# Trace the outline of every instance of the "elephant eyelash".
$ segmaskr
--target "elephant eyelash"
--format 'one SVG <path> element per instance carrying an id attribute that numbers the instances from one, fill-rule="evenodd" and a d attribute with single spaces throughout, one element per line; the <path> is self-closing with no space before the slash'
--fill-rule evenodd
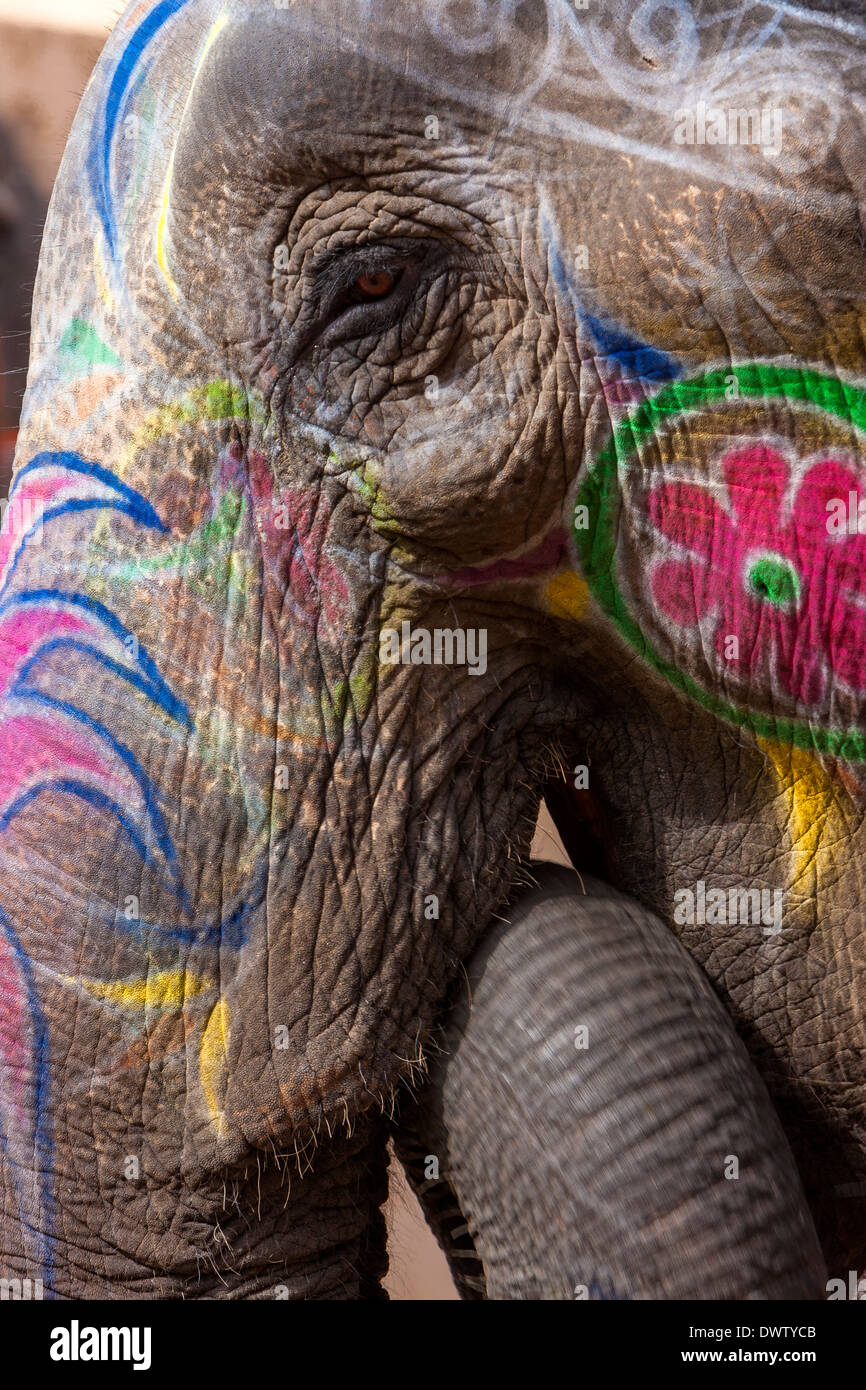
<path id="1" fill-rule="evenodd" d="M 327 348 L 342 342 L 388 331 L 399 323 L 414 300 L 429 284 L 432 275 L 441 270 L 444 257 L 441 243 L 414 243 L 407 247 L 390 244 L 372 244 L 329 257 L 316 269 L 314 297 L 319 307 L 314 341 Z M 357 288 L 357 280 L 364 276 L 383 273 L 394 275 L 394 286 L 380 298 L 366 298 Z"/>
<path id="2" fill-rule="evenodd" d="M 383 305 L 391 303 L 406 278 L 407 268 L 405 264 L 398 265 L 391 263 L 380 265 L 367 262 L 358 272 L 338 293 L 335 299 L 331 300 L 330 311 L 332 318 L 336 318 L 341 313 L 354 305 Z M 358 290 L 357 283 L 364 275 L 373 275 L 382 273 L 394 276 L 393 287 L 383 296 L 376 298 L 365 297 L 362 291 Z"/>

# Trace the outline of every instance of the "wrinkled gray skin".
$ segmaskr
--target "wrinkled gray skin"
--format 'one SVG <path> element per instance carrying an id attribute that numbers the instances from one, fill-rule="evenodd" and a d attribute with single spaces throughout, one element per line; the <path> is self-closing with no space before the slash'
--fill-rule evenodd
<path id="1" fill-rule="evenodd" d="M 674 146 L 670 20 L 620 2 L 587 16 L 596 47 L 571 33 L 561 0 L 489 6 L 304 0 L 283 10 L 261 0 L 187 0 L 146 53 L 147 72 L 103 159 L 106 102 L 139 14 L 113 36 L 76 121 L 53 201 L 36 290 L 33 353 L 17 465 L 64 450 L 115 471 L 139 502 L 68 513 L 19 562 L 9 590 L 83 592 L 132 633 L 189 719 L 119 673 L 80 644 L 40 656 L 37 692 L 88 731 L 105 727 L 149 778 L 177 858 L 171 864 L 122 768 L 125 825 L 108 802 L 56 786 L 20 808 L 2 836 L 3 912 L 30 970 L 44 1026 L 41 1087 L 14 1054 L 31 1131 L 18 1133 L 4 1177 L 3 1266 L 22 1275 L 40 1268 L 55 1295 L 342 1298 L 377 1296 L 384 1264 L 385 1117 L 423 1070 L 439 1012 L 470 954 L 525 880 L 539 797 L 558 767 L 592 766 L 589 799 L 551 798 L 577 868 L 591 861 L 629 898 L 514 908 L 514 936 L 495 937 L 454 1068 L 437 1079 L 430 1140 L 417 1139 L 458 1195 L 496 1294 L 562 1295 L 578 1285 L 643 1294 L 820 1294 L 822 1272 L 785 1142 L 713 996 L 668 935 L 683 884 L 791 889 L 783 933 L 769 940 L 755 923 L 677 927 L 749 1049 L 794 1152 L 831 1276 L 863 1264 L 866 1168 L 861 885 L 866 835 L 861 786 L 815 761 L 825 840 L 797 850 L 791 802 L 768 749 L 644 663 L 581 589 L 569 529 L 574 494 L 627 398 L 655 391 L 654 359 L 592 329 L 601 317 L 692 373 L 760 358 L 863 378 L 862 53 L 846 30 L 810 28 L 809 13 L 744 5 L 729 35 L 729 0 L 695 3 L 701 79 L 786 77 L 793 100 L 811 72 L 854 92 L 832 129 L 807 124 L 807 159 Z M 487 668 L 379 665 L 379 631 L 400 623 L 487 631 Z M 556 1121 L 589 1107 L 601 1133 L 635 1124 L 617 1159 L 627 1200 L 610 1202 L 600 1152 Z M 57 350 L 74 317 L 86 321 L 109 353 L 70 381 Z M 354 302 L 347 291 L 385 265 L 401 276 L 388 303 Z M 789 415 L 758 398 L 747 433 L 786 432 Z M 666 1119 L 631 1114 L 632 1059 Z M 546 1243 L 544 1180 L 552 1181 L 566 1229 Z M 490 1175 L 482 1116 L 512 1168 L 502 1183 Z M 590 1052 L 552 1047 L 589 1016 Z M 685 462 L 659 440 L 658 481 Z M 530 997 L 540 1035 L 516 1036 Z M 289 528 L 277 531 L 270 490 L 289 507 Z M 654 971 L 635 978 L 635 940 Z M 533 1124 L 551 1135 L 542 1161 Z"/>
<path id="2" fill-rule="evenodd" d="M 469 962 L 418 1107 L 405 1104 L 396 1142 L 464 1296 L 503 1299 L 819 1298 L 827 1274 L 792 1156 L 768 1095 L 709 982 L 661 921 L 615 889 L 593 878 L 546 864 L 533 866 L 537 886 L 524 893 L 506 923 L 495 924 Z M 441 1164 L 440 1176 L 422 1180 L 430 1155 Z"/>

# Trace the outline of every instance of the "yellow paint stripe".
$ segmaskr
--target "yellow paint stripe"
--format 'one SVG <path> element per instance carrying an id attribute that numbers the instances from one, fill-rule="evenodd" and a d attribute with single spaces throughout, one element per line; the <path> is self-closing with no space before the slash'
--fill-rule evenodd
<path id="1" fill-rule="evenodd" d="M 123 1009 L 134 1011 L 155 1011 L 166 1012 L 182 1009 L 186 1001 L 213 987 L 215 983 L 211 978 L 195 975 L 181 969 L 151 972 L 146 975 L 115 981 L 69 977 L 68 982 L 76 984 L 96 998 Z"/>
<path id="2" fill-rule="evenodd" d="M 583 578 L 572 570 L 553 577 L 547 586 L 546 596 L 551 616 L 578 619 L 583 616 L 589 596 L 588 586 Z"/>
<path id="3" fill-rule="evenodd" d="M 790 864 L 788 887 L 814 893 L 817 879 L 817 860 L 822 839 L 827 830 L 835 802 L 832 786 L 817 756 L 808 752 L 770 740 L 758 739 L 759 745 L 769 758 L 778 779 L 781 792 L 785 798 L 790 839 Z"/>
<path id="4" fill-rule="evenodd" d="M 219 1136 L 226 1132 L 226 1123 L 223 1107 L 226 1085 L 226 1071 L 230 1026 L 230 1012 L 227 1002 L 221 998 L 211 1013 L 204 1031 L 200 1048 L 199 1065 L 202 1089 L 211 1119 L 216 1125 Z"/>
<path id="5" fill-rule="evenodd" d="M 109 306 L 113 303 L 113 294 L 103 258 L 101 238 L 95 238 L 93 245 L 93 265 L 94 279 L 97 293 L 100 300 L 104 305 Z"/>
<path id="6" fill-rule="evenodd" d="M 174 300 L 179 299 L 179 291 L 169 268 L 166 250 L 166 238 L 175 155 L 174 149 L 171 156 L 161 200 L 156 236 L 156 261 Z M 198 79 L 206 58 L 217 38 L 228 22 L 228 14 L 223 10 L 215 21 L 205 41 L 194 70 L 181 121 L 181 126 L 188 108 Z"/>
<path id="7" fill-rule="evenodd" d="M 156 245 L 156 259 L 160 270 L 167 284 L 173 299 L 179 300 L 179 291 L 169 268 L 166 253 L 165 242 L 170 201 L 170 193 L 173 176 L 174 162 L 174 153 L 172 153 L 161 201 L 161 208 L 157 226 Z"/>

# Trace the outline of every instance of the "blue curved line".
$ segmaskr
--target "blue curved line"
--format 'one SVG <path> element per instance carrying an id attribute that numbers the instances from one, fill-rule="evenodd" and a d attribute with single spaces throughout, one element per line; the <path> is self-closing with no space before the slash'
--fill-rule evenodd
<path id="1" fill-rule="evenodd" d="M 228 950 L 237 951 L 244 945 L 247 939 L 247 928 L 253 912 L 261 903 L 264 897 L 264 889 L 263 884 L 253 895 L 251 900 L 244 901 L 226 920 L 217 922 L 212 928 L 217 936 L 220 944 Z M 264 881 L 268 877 L 265 870 Z"/>
<path id="2" fill-rule="evenodd" d="M 63 515 L 94 510 L 115 510 L 130 516 L 135 520 L 142 520 L 133 505 L 123 500 L 72 498 L 54 508 L 47 509 L 21 538 L 12 563 L 7 570 L 3 583 L 0 587 L 0 598 L 4 594 L 16 570 L 19 561 L 25 550 L 27 543 L 32 537 L 40 532 L 46 523 Z"/>
<path id="3" fill-rule="evenodd" d="M 152 782 L 130 750 L 118 741 L 105 726 L 72 704 L 39 691 L 19 690 L 16 682 L 10 690 L 10 695 L 55 710 L 80 723 L 104 740 L 128 770 L 138 785 L 161 852 L 172 870 L 176 881 L 179 876 L 177 870 L 177 855 L 157 802 L 157 794 Z M 5 818 L 0 816 L 0 834 L 6 827 Z"/>
<path id="4" fill-rule="evenodd" d="M 118 478 L 116 474 L 95 462 L 89 461 L 74 453 L 47 451 L 33 457 L 16 475 L 8 495 L 11 500 L 22 478 L 42 468 L 59 467 L 86 477 L 91 477 L 118 492 L 135 510 L 135 517 L 145 525 L 164 533 L 168 531 L 153 507 L 141 494 Z"/>
<path id="5" fill-rule="evenodd" d="M 592 315 L 583 313 L 584 320 L 592 335 L 601 356 L 615 360 L 626 374 L 652 383 L 674 380 L 683 374 L 683 367 L 670 355 L 633 336 L 614 323 L 604 321 Z"/>
<path id="6" fill-rule="evenodd" d="M 63 603 L 83 609 L 93 616 L 123 643 L 128 639 L 133 639 L 138 645 L 138 663 L 154 686 L 165 692 L 171 700 L 176 702 L 180 722 L 188 729 L 192 729 L 193 723 L 186 704 L 173 695 L 153 660 L 132 632 L 102 603 L 86 595 L 71 591 L 49 589 L 23 590 L 0 602 L 0 616 L 19 603 L 33 603 L 54 602 Z"/>
<path id="7" fill-rule="evenodd" d="M 52 1241 L 53 1217 L 51 1186 L 51 1173 L 53 1158 L 53 1141 L 50 1111 L 47 1102 L 49 1055 L 48 1031 L 35 986 L 31 964 L 6 913 L 0 908 L 0 926 L 9 941 L 25 983 L 34 1036 L 34 1148 L 40 1179 L 44 1228 L 34 1230 L 25 1213 L 21 1213 L 24 1223 L 35 1237 L 41 1265 L 40 1276 L 47 1284 Z"/>
<path id="8" fill-rule="evenodd" d="M 143 839 L 115 801 L 89 784 L 73 778 L 56 778 L 36 784 L 20 795 L 0 816 L 0 835 L 4 832 L 16 817 L 45 791 L 63 791 L 76 796 L 99 809 L 109 811 L 123 828 L 144 863 L 152 864 L 152 857 Z"/>
<path id="9" fill-rule="evenodd" d="M 135 68 L 147 48 L 162 27 L 186 4 L 188 0 L 161 0 L 134 32 L 118 60 L 106 97 L 103 129 L 94 142 L 88 162 L 92 194 L 105 235 L 111 258 L 116 256 L 116 230 L 112 206 L 111 183 L 111 161 L 112 147 L 124 99 L 130 86 Z"/>
<path id="10" fill-rule="evenodd" d="M 653 383 L 674 380 L 683 374 L 683 368 L 672 356 L 632 335 L 613 321 L 592 315 L 586 311 L 559 248 L 557 236 L 550 218 L 542 210 L 541 225 L 547 247 L 549 268 L 556 288 L 590 332 L 600 355 L 617 363 L 628 378 L 636 377 Z"/>
<path id="11" fill-rule="evenodd" d="M 541 222 L 541 229 L 547 249 L 548 261 L 555 287 L 570 304 L 573 309 L 580 310 L 580 304 L 578 296 L 558 246 L 557 238 L 547 215 L 542 211 Z"/>
<path id="12" fill-rule="evenodd" d="M 153 934 L 179 945 L 213 947 L 237 952 L 248 940 L 248 928 L 254 912 L 264 901 L 268 876 L 267 866 L 265 864 L 254 878 L 248 895 L 228 917 L 214 919 L 189 927 L 170 926 L 153 922 L 129 922 L 124 918 L 104 918 L 105 925 L 120 929 L 138 943 L 147 946 Z"/>
<path id="13" fill-rule="evenodd" d="M 26 678 L 41 658 L 56 650 L 65 649 L 76 650 L 88 655 L 111 672 L 125 680 L 135 688 L 140 690 L 179 724 L 189 728 L 189 720 L 182 703 L 172 693 L 164 681 L 158 686 L 111 658 L 89 643 L 70 637 L 51 638 L 41 645 L 18 672 L 15 685 L 19 689 L 34 689 L 25 685 Z"/>

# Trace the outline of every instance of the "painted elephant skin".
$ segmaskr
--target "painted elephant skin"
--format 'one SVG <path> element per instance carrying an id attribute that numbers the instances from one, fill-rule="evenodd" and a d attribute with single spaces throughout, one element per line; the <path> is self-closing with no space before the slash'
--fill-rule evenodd
<path id="1" fill-rule="evenodd" d="M 2 1268 L 55 1296 L 376 1298 L 384 1268 L 385 1147 L 392 1115 L 427 1068 L 438 1013 L 490 923 L 510 914 L 515 936 L 490 939 L 526 981 L 494 967 L 453 1063 L 525 1185 L 538 1158 L 518 1122 L 521 1104 L 546 1124 L 564 1086 L 572 1115 L 596 1108 L 600 1149 L 582 1145 L 562 1169 L 569 1238 L 541 1248 L 529 1200 L 511 1223 L 484 1191 L 447 1075 L 438 1071 L 429 1111 L 446 1186 L 458 1195 L 493 1294 L 531 1296 L 594 1284 L 622 1296 L 822 1294 L 810 1214 L 831 1280 L 863 1269 L 866 1181 L 862 980 L 866 671 L 864 449 L 863 25 L 854 6 L 644 0 L 583 8 L 563 0 L 391 4 L 376 0 L 159 0 L 126 8 L 82 101 L 53 196 L 36 285 L 30 372 L 0 562 Z M 543 1044 L 565 1025 L 555 987 L 505 1073 L 529 1093 L 489 1115 L 482 1036 L 522 1010 L 538 968 L 509 942 L 542 943 L 539 913 L 549 912 L 551 944 L 577 922 L 562 970 L 591 1025 L 585 1059 Z M 574 863 L 622 894 L 562 907 L 519 901 L 540 794 L 545 790 Z M 618 1051 L 591 1024 L 647 992 L 659 1003 L 657 1069 L 639 1028 Z M 628 1106 L 632 1046 L 662 1107 L 664 1135 Z M 751 1057 L 752 1075 L 699 976 L 683 966 L 676 937 L 705 974 Z M 637 939 L 672 976 L 672 999 L 634 967 Z M 632 1265 L 658 1202 L 651 1277 Z M 622 1205 L 603 1184 L 619 1123 Z M 616 942 L 601 995 L 596 963 L 605 931 Z M 582 1247 L 577 1224 L 595 1195 L 599 1207 Z M 703 1147 L 718 1102 L 722 1145 Z"/>

